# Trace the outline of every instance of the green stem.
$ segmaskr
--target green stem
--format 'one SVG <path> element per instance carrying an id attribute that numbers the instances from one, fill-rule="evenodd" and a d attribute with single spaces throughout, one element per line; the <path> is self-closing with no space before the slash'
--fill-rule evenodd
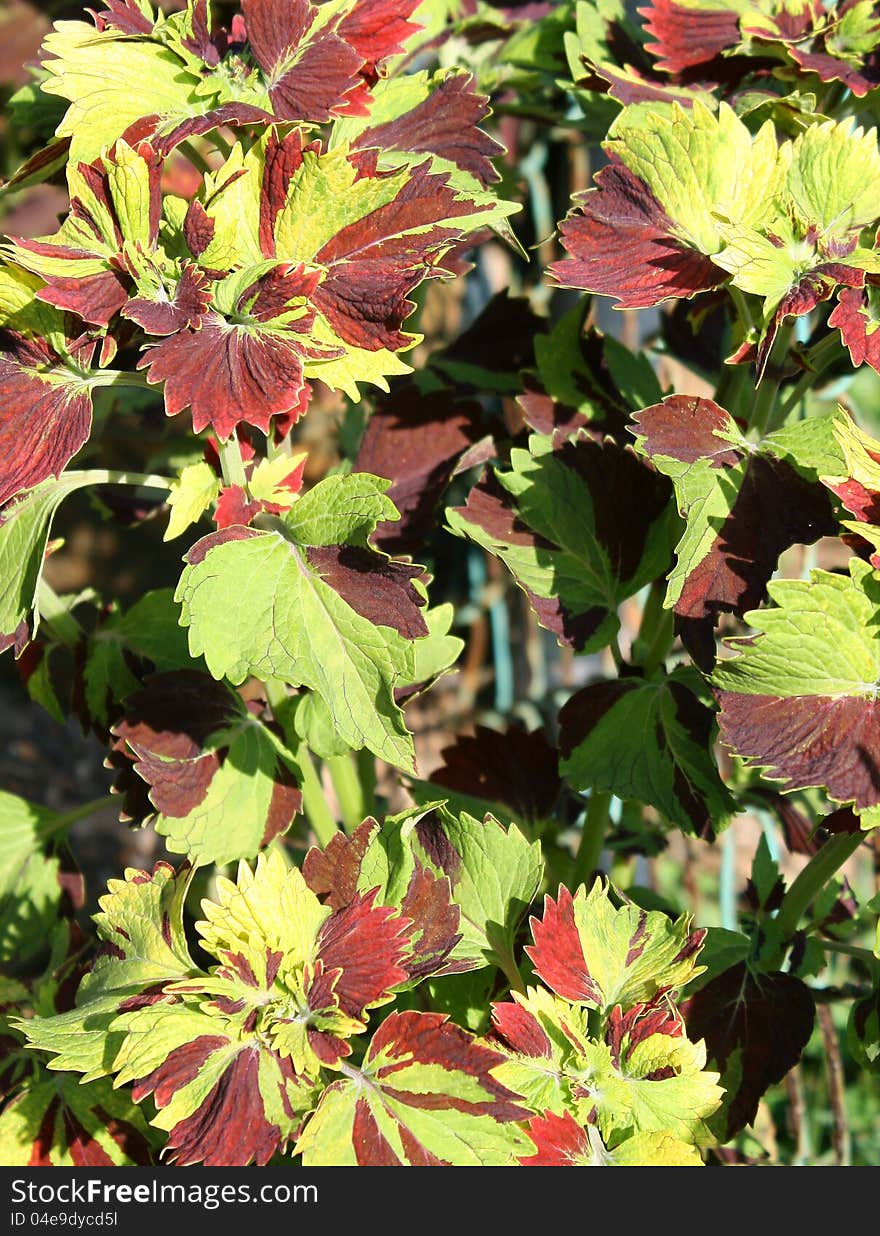
<path id="1" fill-rule="evenodd" d="M 236 486 L 246 490 L 246 479 L 239 441 L 234 432 L 227 441 L 219 444 L 219 456 L 224 484 L 228 486 Z"/>
<path id="2" fill-rule="evenodd" d="M 831 364 L 841 349 L 836 334 L 832 332 L 815 346 L 806 357 L 809 368 L 802 375 L 783 403 L 780 412 L 780 422 L 784 421 L 811 388 L 816 384 L 816 380 Z"/>
<path id="3" fill-rule="evenodd" d="M 759 440 L 765 437 L 778 392 L 778 381 L 766 380 L 761 383 L 756 392 L 750 416 L 750 428 L 755 431 Z"/>
<path id="4" fill-rule="evenodd" d="M 806 910 L 832 877 L 857 849 L 864 839 L 863 833 L 835 835 L 823 845 L 794 880 L 784 897 L 777 916 L 776 922 L 785 941 L 789 941 L 795 933 Z"/>
<path id="5" fill-rule="evenodd" d="M 189 141 L 182 141 L 180 145 L 179 149 L 192 164 L 199 171 L 204 175 L 213 173 L 213 169 L 198 149 Z"/>
<path id="6" fill-rule="evenodd" d="M 376 783 L 377 775 L 375 755 L 368 748 L 362 748 L 356 755 L 357 767 L 363 801 L 364 818 L 376 814 Z"/>
<path id="7" fill-rule="evenodd" d="M 877 966 L 878 958 L 870 949 L 849 944 L 845 942 L 821 938 L 816 941 L 824 950 L 849 956 L 859 959 L 869 966 Z"/>
<path id="8" fill-rule="evenodd" d="M 68 647 L 76 647 L 84 636 L 83 628 L 66 606 L 63 601 L 45 579 L 41 577 L 37 588 L 37 609 L 41 620 L 47 627 L 57 642 Z"/>
<path id="9" fill-rule="evenodd" d="M 577 888 L 580 884 L 588 881 L 598 869 L 605 842 L 606 833 L 609 821 L 609 809 L 612 795 L 608 792 L 592 790 L 583 825 L 581 838 L 574 864 L 573 877 L 573 887 Z"/>
<path id="10" fill-rule="evenodd" d="M 39 826 L 38 831 L 41 839 L 46 840 L 52 836 L 67 829 L 82 819 L 88 818 L 100 811 L 109 807 L 118 806 L 119 802 L 118 795 L 107 795 L 88 802 L 61 815 Z"/>
<path id="11" fill-rule="evenodd" d="M 134 486 L 140 488 L 169 491 L 172 484 L 171 479 L 155 474 L 147 474 L 109 469 L 91 469 L 63 473 L 63 481 L 72 483 L 75 488 L 85 484 L 98 485 L 113 484 Z"/>
<path id="12" fill-rule="evenodd" d="M 638 635 L 633 647 L 633 660 L 643 667 L 646 677 L 650 678 L 665 660 L 674 640 L 673 626 L 674 618 L 672 609 L 664 609 L 665 581 L 659 580 L 652 584 L 643 612 Z"/>
<path id="13" fill-rule="evenodd" d="M 732 284 L 728 284 L 727 288 L 736 309 L 739 320 L 745 330 L 748 331 L 754 328 L 755 324 L 755 320 L 750 307 L 743 292 Z"/>
<path id="14" fill-rule="evenodd" d="M 101 370 L 91 373 L 83 374 L 84 379 L 91 388 L 129 388 L 150 390 L 154 392 L 158 391 L 156 384 L 149 382 L 146 374 L 136 371 Z"/>
<path id="15" fill-rule="evenodd" d="M 326 759 L 326 765 L 339 803 L 341 815 L 346 832 L 352 833 L 366 816 L 364 798 L 352 752 Z"/>
<path id="16" fill-rule="evenodd" d="M 303 812 L 321 846 L 325 846 L 340 832 L 325 799 L 323 788 L 307 746 L 296 733 L 290 716 L 292 701 L 282 681 L 270 679 L 265 682 L 266 697 L 275 719 L 283 731 L 288 749 L 300 772 L 300 785 L 303 801 Z"/>
<path id="17" fill-rule="evenodd" d="M 507 980 L 511 991 L 516 991 L 522 995 L 526 995 L 526 986 L 514 958 L 504 950 L 498 950 L 495 954 L 500 968 Z"/>

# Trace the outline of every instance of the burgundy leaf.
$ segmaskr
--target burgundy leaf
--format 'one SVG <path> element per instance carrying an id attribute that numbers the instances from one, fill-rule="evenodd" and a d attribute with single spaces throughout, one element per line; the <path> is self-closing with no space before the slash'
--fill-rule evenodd
<path id="1" fill-rule="evenodd" d="M 322 579 L 339 594 L 352 609 L 375 624 L 391 627 L 408 640 L 428 635 L 428 629 L 421 611 L 427 601 L 411 582 L 424 576 L 423 568 L 388 559 L 369 548 L 347 545 L 308 547 L 305 552 L 309 564 Z"/>
<path id="2" fill-rule="evenodd" d="M 211 281 L 206 274 L 194 265 L 189 263 L 184 266 L 181 277 L 172 296 L 154 300 L 138 297 L 128 300 L 121 310 L 123 317 L 133 320 L 149 335 L 167 336 L 185 328 L 197 329 L 211 302 Z"/>
<path id="3" fill-rule="evenodd" d="M 616 298 L 621 308 L 645 308 L 670 298 L 688 297 L 721 284 L 728 276 L 707 257 L 676 239 L 673 224 L 647 186 L 612 154 L 609 164 L 596 174 L 596 188 L 577 196 L 578 208 L 560 226 L 561 241 L 570 256 L 550 266 L 550 276 L 560 286 L 578 288 Z"/>
<path id="4" fill-rule="evenodd" d="M 498 180 L 500 176 L 490 160 L 504 153 L 504 147 L 477 127 L 489 113 L 487 97 L 473 91 L 474 81 L 472 74 L 463 73 L 443 78 L 427 98 L 396 119 L 365 129 L 354 142 L 355 148 L 370 148 L 432 154 L 450 161 L 460 168 L 470 173 L 485 187 Z"/>
<path id="5" fill-rule="evenodd" d="M 28 340 L 7 331 L 0 334 L 0 446 L 3 462 L 0 478 L 0 507 L 16 494 L 60 473 L 88 439 L 91 427 L 92 406 L 90 392 L 64 364 L 43 339 Z"/>
<path id="6" fill-rule="evenodd" d="M 269 93 L 276 115 L 285 120 L 304 120 L 321 124 L 345 109 L 345 98 L 358 83 L 364 58 L 335 32 L 336 22 L 328 21 L 313 35 L 310 30 L 317 17 L 317 9 L 307 0 L 288 0 L 283 5 L 274 0 L 243 0 L 242 8 L 251 51 L 266 76 Z"/>
<path id="7" fill-rule="evenodd" d="M 448 220 L 474 213 L 474 203 L 466 198 L 458 200 L 445 175 L 431 174 L 428 161 L 414 168 L 393 200 L 338 231 L 319 251 L 314 261 L 329 268 L 325 278 L 314 291 L 313 303 L 344 341 L 369 350 L 385 348 L 396 351 L 405 347 L 410 339 L 400 328 L 415 306 L 407 298 L 423 279 L 439 271 L 442 253 L 462 235 L 453 227 L 434 224 L 437 218 Z"/>
<path id="8" fill-rule="evenodd" d="M 460 403 L 448 391 L 435 391 L 423 396 L 414 384 L 396 387 L 393 394 L 380 402 L 368 422 L 353 469 L 390 479 L 392 483 L 387 495 L 400 512 L 400 521 L 386 521 L 378 526 L 373 538 L 377 546 L 390 553 L 408 553 L 418 548 L 433 525 L 434 513 L 459 461 L 468 448 L 482 436 L 480 406 L 474 402 Z"/>
<path id="9" fill-rule="evenodd" d="M 543 730 L 530 732 L 511 724 L 504 733 L 477 724 L 474 736 L 461 735 L 441 752 L 444 763 L 429 777 L 432 783 L 495 803 L 505 804 L 523 820 L 534 822 L 551 818 L 562 788 L 558 767 L 559 752 L 550 745 Z"/>
<path id="10" fill-rule="evenodd" d="M 852 696 L 805 696 L 786 698 L 719 691 L 715 692 L 720 705 L 719 724 L 722 741 L 745 758 L 760 764 L 770 779 L 784 781 L 790 790 L 824 785 L 835 802 L 853 802 L 862 810 L 880 803 L 880 702 L 871 698 Z"/>
<path id="11" fill-rule="evenodd" d="M 727 1140 L 755 1118 L 760 1100 L 770 1086 L 780 1081 L 798 1061 L 811 1035 L 815 1012 L 813 999 L 808 987 L 794 975 L 778 972 L 753 974 L 743 962 L 712 979 L 686 1003 L 683 1009 L 689 1037 L 693 1040 L 705 1039 L 709 1058 L 716 1063 L 722 1074 L 721 1084 L 728 1090 L 725 1105 L 727 1127 L 722 1140 Z"/>
<path id="12" fill-rule="evenodd" d="M 362 861 L 370 844 L 380 827 L 376 819 L 368 818 L 363 821 L 350 837 L 338 831 L 323 849 L 312 847 L 307 853 L 302 869 L 305 880 L 311 889 L 336 911 L 350 904 L 356 896 Z"/>
<path id="13" fill-rule="evenodd" d="M 310 310 L 291 322 L 274 323 L 289 302 L 312 294 L 318 274 L 306 274 L 302 268 L 282 265 L 244 291 L 238 301 L 238 311 L 249 318 L 251 323 L 231 324 L 214 311 L 205 314 L 197 327 L 188 326 L 149 348 L 137 367 L 147 369 L 150 383 L 164 382 L 165 412 L 172 417 L 188 406 L 192 409 L 193 427 L 196 433 L 210 424 L 224 441 L 242 420 L 267 433 L 272 416 L 300 407 L 304 381 L 302 367 L 309 350 L 305 339 L 314 318 Z"/>

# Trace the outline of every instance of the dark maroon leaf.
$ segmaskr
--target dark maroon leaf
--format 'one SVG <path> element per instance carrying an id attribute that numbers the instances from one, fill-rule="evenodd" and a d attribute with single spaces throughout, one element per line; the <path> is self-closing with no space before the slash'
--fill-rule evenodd
<path id="1" fill-rule="evenodd" d="M 721 1084 L 728 1090 L 723 1107 L 727 1124 L 721 1140 L 726 1140 L 754 1121 L 760 1100 L 769 1087 L 780 1081 L 798 1061 L 811 1035 L 815 1012 L 813 999 L 808 987 L 794 975 L 778 972 L 753 974 L 743 962 L 711 980 L 687 1002 L 683 1009 L 689 1037 L 693 1040 L 705 1039 L 709 1058 L 722 1072 Z"/>
<path id="2" fill-rule="evenodd" d="M 388 478 L 393 482 L 387 494 L 400 513 L 400 520 L 380 523 L 373 538 L 375 543 L 389 553 L 414 552 L 421 544 L 432 526 L 435 510 L 462 456 L 482 435 L 480 406 L 470 402 L 458 402 L 449 391 L 436 391 L 423 396 L 414 384 L 395 387 L 394 393 L 379 403 L 368 423 L 352 470 Z"/>
<path id="3" fill-rule="evenodd" d="M 243 0 L 242 10 L 251 51 L 266 76 L 273 107 L 277 116 L 286 120 L 306 120 L 319 123 L 328 121 L 334 113 L 344 110 L 345 96 L 357 86 L 364 58 L 335 32 L 338 21 L 325 22 L 316 33 L 311 31 L 319 11 L 306 0 L 288 0 L 283 5 L 274 0 Z"/>
<path id="4" fill-rule="evenodd" d="M 478 724 L 473 736 L 461 735 L 441 752 L 444 763 L 429 777 L 432 783 L 472 796 L 508 806 L 523 820 L 538 821 L 551 818 L 562 787 L 558 771 L 558 752 L 549 744 L 543 729 L 529 733 L 513 724 L 503 733 Z"/>
<path id="5" fill-rule="evenodd" d="M 358 614 L 376 624 L 391 627 L 406 638 L 413 639 L 429 634 L 422 611 L 426 603 L 425 597 L 416 589 L 412 581 L 423 576 L 423 568 L 391 560 L 369 548 L 347 545 L 308 547 L 305 552 L 310 565 Z"/>

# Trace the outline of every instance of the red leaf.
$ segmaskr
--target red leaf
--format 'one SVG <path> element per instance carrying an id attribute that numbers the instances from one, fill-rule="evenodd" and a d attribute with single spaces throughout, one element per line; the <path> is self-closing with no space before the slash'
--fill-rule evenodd
<path id="1" fill-rule="evenodd" d="M 531 1118 L 528 1127 L 529 1134 L 537 1149 L 534 1155 L 520 1158 L 520 1164 L 526 1166 L 556 1167 L 590 1165 L 594 1158 L 587 1131 L 567 1112 L 561 1117 L 548 1110 L 543 1116 Z"/>
<path id="2" fill-rule="evenodd" d="M 364 1009 L 377 1003 L 394 987 L 406 981 L 408 975 L 403 963 L 408 947 L 411 924 L 393 908 L 374 905 L 375 891 L 365 896 L 358 893 L 346 907 L 334 912 L 321 929 L 317 949 L 318 958 L 328 971 L 335 969 L 341 971 L 335 990 L 340 1007 L 352 1016 L 359 1016 Z"/>
<path id="3" fill-rule="evenodd" d="M 880 332 L 876 315 L 872 311 L 868 289 L 844 288 L 838 292 L 838 302 L 828 320 L 828 326 L 839 329 L 843 343 L 849 351 L 853 365 L 858 366 L 866 362 L 880 373 Z"/>
<path id="4" fill-rule="evenodd" d="M 657 58 L 657 68 L 672 74 L 679 74 L 691 68 L 709 63 L 725 51 L 740 43 L 739 16 L 735 8 L 703 9 L 678 4 L 673 0 L 652 0 L 648 6 L 637 11 L 645 18 L 645 30 L 656 41 L 647 43 L 645 48 Z"/>
<path id="5" fill-rule="evenodd" d="M 572 1002 L 587 1001 L 602 1005 L 602 994 L 589 972 L 574 917 L 572 893 L 560 884 L 557 901 L 545 894 L 543 919 L 530 918 L 534 945 L 525 949 L 532 962 L 536 973 L 556 994 Z"/>
<path id="6" fill-rule="evenodd" d="M 60 473 L 90 436 L 92 407 L 90 395 L 43 340 L 28 340 L 3 331 L 0 355 L 0 452 L 4 461 L 0 480 L 0 507 L 16 494 Z"/>
<path id="7" fill-rule="evenodd" d="M 379 149 L 429 153 L 448 160 L 473 175 L 486 187 L 501 178 L 490 160 L 504 154 L 504 147 L 477 127 L 489 113 L 487 97 L 473 90 L 474 80 L 472 74 L 459 74 L 443 79 L 426 99 L 396 119 L 365 129 L 354 142 L 355 148 L 363 149 L 375 147 Z"/>
<path id="8" fill-rule="evenodd" d="M 420 24 L 409 20 L 422 0 L 358 0 L 339 23 L 338 33 L 365 61 L 365 70 L 371 78 L 374 74 L 376 65 L 392 56 L 403 53 L 406 40 L 413 34 L 422 28 Z"/>
<path id="9" fill-rule="evenodd" d="M 612 155 L 609 165 L 596 174 L 596 188 L 576 197 L 579 208 L 560 225 L 561 242 L 571 256 L 550 266 L 550 277 L 560 286 L 578 288 L 616 298 L 621 308 L 648 308 L 666 299 L 688 297 L 721 284 L 728 276 L 707 257 L 674 238 L 673 224 L 647 186 Z"/>

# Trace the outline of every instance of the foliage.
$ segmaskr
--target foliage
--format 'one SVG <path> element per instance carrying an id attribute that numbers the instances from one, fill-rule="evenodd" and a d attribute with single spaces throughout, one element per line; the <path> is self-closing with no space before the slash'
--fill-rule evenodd
<path id="1" fill-rule="evenodd" d="M 104 746 L 121 822 L 152 829 L 158 861 L 84 894 L 68 835 L 93 804 L 64 813 L 0 792 L 0 1044 L 0 1155 L 8 1164 L 343 1165 L 702 1165 L 760 1157 L 762 1122 L 816 1056 L 817 1034 L 829 1060 L 837 1162 L 851 1158 L 838 1073 L 869 1077 L 880 1059 L 877 910 L 860 858 L 880 820 L 880 449 L 876 375 L 880 372 L 880 6 L 865 1 L 651 0 L 634 16 L 623 0 L 503 6 L 469 0 L 244 0 L 225 26 L 204 0 L 168 12 L 142 0 L 110 0 L 108 9 L 35 27 L 40 57 L 9 103 L 25 162 L 9 169 L 0 202 L 37 189 L 62 195 L 64 216 L 38 235 L 10 223 L 0 259 L 0 650 L 56 724 L 71 715 Z M 419 701 L 460 659 L 469 606 L 456 580 L 490 577 L 495 641 L 515 611 L 535 646 L 553 647 L 570 673 L 555 692 L 540 680 L 451 736 L 438 761 L 423 750 Z M 177 572 L 132 592 L 56 593 L 53 555 L 85 497 L 118 527 L 132 563 L 170 542 Z M 643 871 L 668 845 L 675 855 L 726 855 L 727 903 L 701 926 L 694 884 L 645 887 Z M 432 337 L 428 308 L 440 285 L 473 290 L 502 257 L 520 295 L 486 296 L 456 336 Z M 765 829 L 737 907 L 729 893 L 730 832 L 751 814 Z M 599 171 L 554 203 L 539 158 L 578 158 L 601 144 Z M 335 408 L 335 462 L 329 466 L 306 431 Z M 597 325 L 609 304 L 625 313 L 629 346 Z M 800 862 L 779 861 L 777 827 Z"/>

